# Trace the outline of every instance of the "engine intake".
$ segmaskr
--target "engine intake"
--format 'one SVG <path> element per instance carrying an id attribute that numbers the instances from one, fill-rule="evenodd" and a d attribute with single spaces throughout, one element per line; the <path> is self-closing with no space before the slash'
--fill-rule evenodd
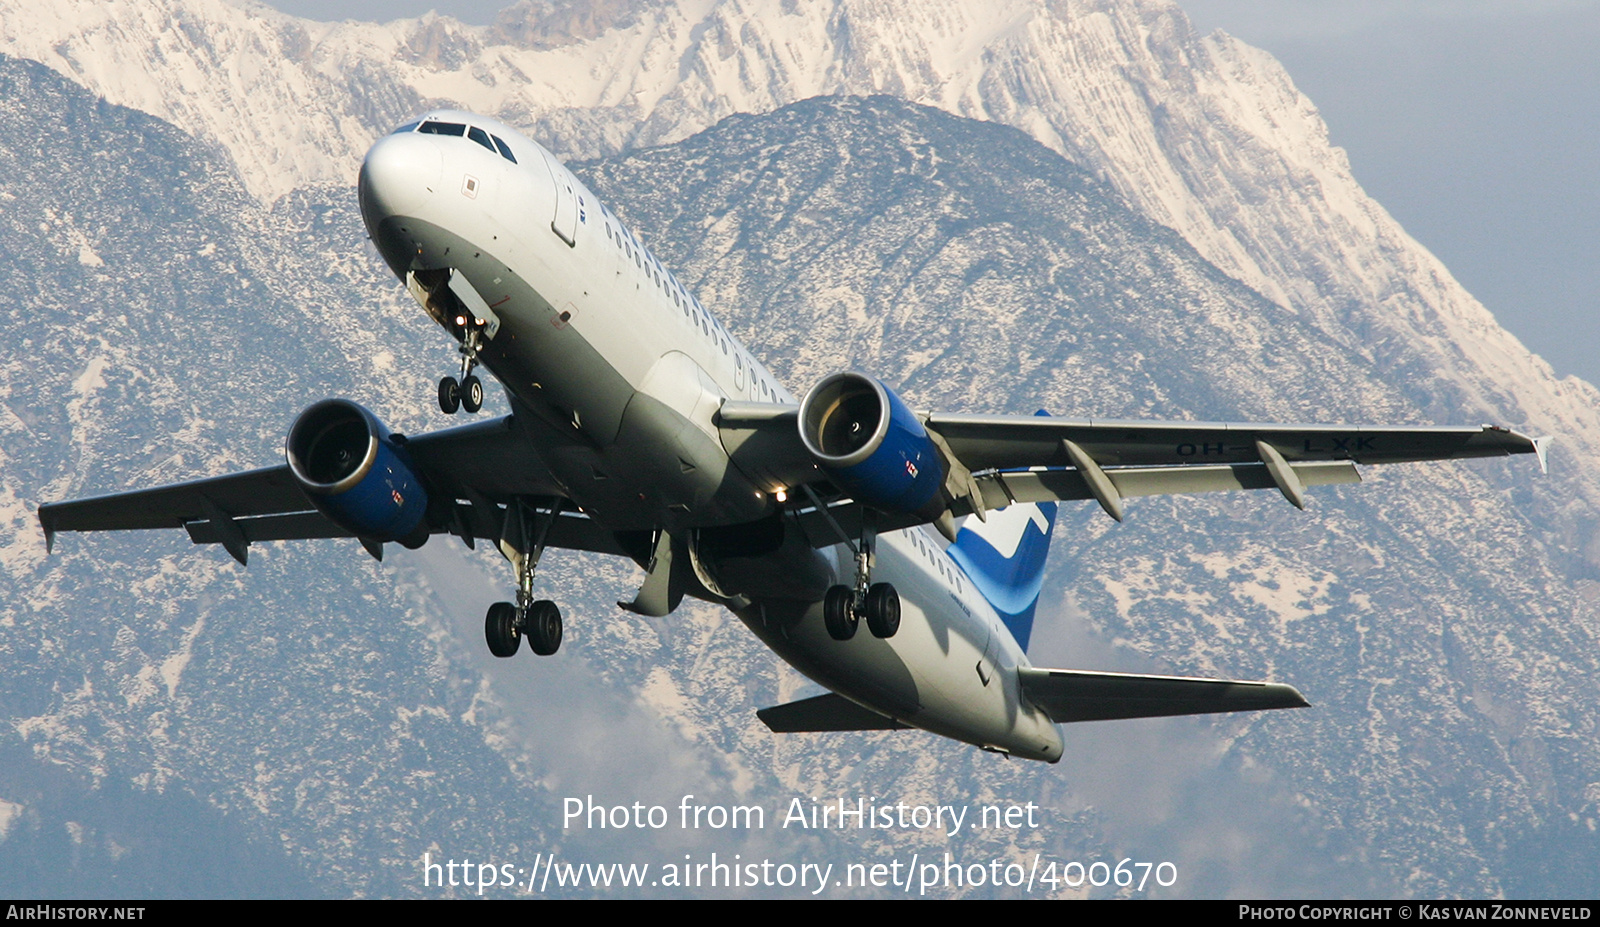
<path id="1" fill-rule="evenodd" d="M 429 536 L 424 518 L 429 499 L 405 449 L 397 444 L 386 427 L 370 411 L 356 403 L 341 399 L 326 399 L 305 409 L 291 426 L 286 443 L 286 457 L 291 472 L 314 506 L 337 525 L 363 538 L 380 542 L 397 541 L 409 547 L 419 547 Z"/>
<path id="2" fill-rule="evenodd" d="M 945 479 L 945 463 L 927 431 L 896 394 L 875 378 L 856 372 L 840 372 L 824 378 L 802 399 L 798 419 L 801 440 L 831 481 L 860 502 L 878 510 L 913 514 L 931 520 L 944 510 L 945 502 L 940 491 Z"/>

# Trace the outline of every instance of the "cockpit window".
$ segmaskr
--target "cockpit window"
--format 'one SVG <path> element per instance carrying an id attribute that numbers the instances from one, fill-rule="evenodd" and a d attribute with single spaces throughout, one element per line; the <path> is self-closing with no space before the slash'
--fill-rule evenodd
<path id="1" fill-rule="evenodd" d="M 463 124 L 432 121 L 426 121 L 419 126 L 417 132 L 424 133 L 460 137 L 464 135 L 467 127 Z"/>
<path id="2" fill-rule="evenodd" d="M 467 138 L 492 152 L 496 152 L 513 164 L 518 163 L 508 144 L 497 136 L 493 136 L 479 127 L 457 123 L 429 120 L 418 123 L 414 122 L 395 130 L 395 134 L 412 131 L 423 133 Z"/>

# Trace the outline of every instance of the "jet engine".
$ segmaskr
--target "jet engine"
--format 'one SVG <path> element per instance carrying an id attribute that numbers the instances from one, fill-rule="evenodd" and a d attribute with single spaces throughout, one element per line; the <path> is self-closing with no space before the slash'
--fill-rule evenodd
<path id="1" fill-rule="evenodd" d="M 291 426 L 286 443 L 286 457 L 291 472 L 315 507 L 334 523 L 364 539 L 381 542 L 397 541 L 409 547 L 419 547 L 428 537 L 425 515 L 429 500 L 407 452 L 373 413 L 356 403 L 341 399 L 326 399 L 306 408 Z"/>
<path id="2" fill-rule="evenodd" d="M 915 514 L 930 521 L 947 507 L 941 491 L 946 477 L 944 459 L 926 430 L 898 396 L 877 379 L 854 371 L 829 375 L 810 390 L 801 403 L 798 419 L 801 440 L 831 481 L 857 501 L 881 511 Z"/>

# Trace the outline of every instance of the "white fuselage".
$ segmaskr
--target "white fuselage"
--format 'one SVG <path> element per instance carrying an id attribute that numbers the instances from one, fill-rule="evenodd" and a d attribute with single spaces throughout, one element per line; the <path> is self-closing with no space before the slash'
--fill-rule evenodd
<path id="1" fill-rule="evenodd" d="M 470 137 L 400 131 L 378 141 L 365 159 L 361 182 L 362 211 L 374 242 L 398 277 L 454 269 L 493 312 L 492 334 L 478 356 L 506 389 L 519 419 L 537 420 L 536 451 L 567 495 L 599 524 L 619 532 L 661 528 L 682 534 L 774 518 L 783 486 L 732 464 L 713 418 L 723 400 L 793 403 L 792 396 L 555 157 L 501 122 L 463 112 L 434 112 L 427 120 L 473 127 L 506 147 L 511 157 Z M 892 582 L 901 594 L 902 618 L 898 633 L 886 640 L 860 633 L 848 642 L 831 639 L 821 617 L 821 591 L 830 582 L 848 582 L 854 568 L 846 546 L 819 551 L 792 542 L 727 572 L 748 584 L 726 596 L 742 620 L 782 657 L 815 680 L 876 712 L 945 736 L 1031 758 L 1055 761 L 1063 748 L 1058 728 L 1020 694 L 1016 670 L 1027 658 L 985 599 L 927 531 L 917 528 L 880 536 L 873 579 Z M 770 576 L 805 589 L 776 596 L 754 577 Z M 715 562 L 695 565 L 715 589 Z"/>

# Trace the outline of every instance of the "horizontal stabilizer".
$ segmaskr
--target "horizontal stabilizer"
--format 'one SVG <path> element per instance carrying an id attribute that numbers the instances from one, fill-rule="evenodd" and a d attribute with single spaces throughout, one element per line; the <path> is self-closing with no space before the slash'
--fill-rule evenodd
<path id="1" fill-rule="evenodd" d="M 1019 679 L 1026 696 L 1058 723 L 1183 715 L 1205 713 L 1305 707 L 1309 704 L 1293 686 L 1266 682 L 1031 668 L 1020 668 Z"/>
<path id="2" fill-rule="evenodd" d="M 882 730 L 906 729 L 906 725 L 862 707 L 837 694 L 830 693 L 795 702 L 759 710 L 757 716 L 775 733 Z"/>

